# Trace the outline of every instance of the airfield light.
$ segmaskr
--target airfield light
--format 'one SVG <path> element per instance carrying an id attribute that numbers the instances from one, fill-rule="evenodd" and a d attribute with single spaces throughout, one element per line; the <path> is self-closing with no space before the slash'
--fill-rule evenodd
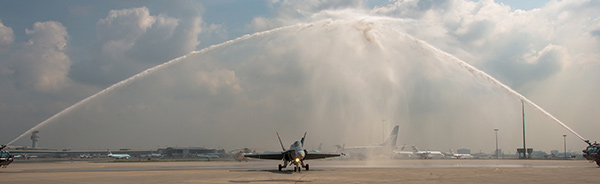
<path id="1" fill-rule="evenodd" d="M 295 162 L 299 162 L 300 160 L 301 159 L 297 158 L 296 157 Z"/>

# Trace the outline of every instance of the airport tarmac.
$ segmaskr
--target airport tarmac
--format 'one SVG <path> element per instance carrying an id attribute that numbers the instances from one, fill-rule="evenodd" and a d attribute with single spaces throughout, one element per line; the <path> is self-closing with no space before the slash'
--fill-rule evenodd
<path id="1" fill-rule="evenodd" d="M 368 161 L 346 160 L 313 160 L 309 162 L 311 170 L 297 173 L 290 167 L 281 172 L 277 170 L 278 161 L 261 161 L 239 162 L 232 161 L 188 162 L 99 162 L 77 161 L 47 162 L 22 162 L 16 161 L 7 168 L 0 169 L 0 182 L 5 183 L 143 183 L 518 183 L 598 183 L 597 174 L 600 170 L 595 163 L 590 163 L 584 160 L 457 160 L 444 159 L 440 160 L 386 160 Z"/>

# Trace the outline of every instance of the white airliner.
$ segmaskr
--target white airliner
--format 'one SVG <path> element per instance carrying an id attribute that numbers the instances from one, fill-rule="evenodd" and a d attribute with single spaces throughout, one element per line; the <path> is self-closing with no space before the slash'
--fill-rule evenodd
<path id="1" fill-rule="evenodd" d="M 108 154 L 107 156 L 111 158 L 120 159 L 129 159 L 131 156 L 128 154 L 112 154 L 110 150 L 108 150 Z"/>
<path id="2" fill-rule="evenodd" d="M 387 139 L 382 144 L 371 146 L 357 146 L 349 147 L 341 146 L 337 145 L 338 149 L 338 152 L 343 152 L 347 154 L 349 158 L 353 158 L 364 159 L 370 156 L 391 156 L 393 152 L 392 152 L 396 145 L 398 134 L 399 127 L 397 124 Z"/>
<path id="3" fill-rule="evenodd" d="M 413 151 L 413 155 L 414 154 L 418 156 L 423 159 L 430 159 L 434 157 L 435 156 L 443 158 L 445 158 L 445 155 L 439 151 L 420 151 L 417 147 L 413 145 L 412 147 Z"/>
<path id="4" fill-rule="evenodd" d="M 416 155 L 415 155 L 413 151 L 406 151 L 404 150 L 406 145 L 403 145 L 400 150 L 394 150 L 393 153 L 395 154 L 395 158 L 410 158 L 418 156 Z"/>
<path id="5" fill-rule="evenodd" d="M 470 159 L 475 157 L 470 154 L 462 154 L 454 153 L 452 149 L 450 149 L 451 155 L 452 153 L 452 158 L 461 159 Z"/>
<path id="6" fill-rule="evenodd" d="M 197 154 L 196 156 L 199 158 L 205 158 L 209 159 L 214 158 L 218 158 L 220 157 L 218 153 L 210 153 L 206 154 Z"/>

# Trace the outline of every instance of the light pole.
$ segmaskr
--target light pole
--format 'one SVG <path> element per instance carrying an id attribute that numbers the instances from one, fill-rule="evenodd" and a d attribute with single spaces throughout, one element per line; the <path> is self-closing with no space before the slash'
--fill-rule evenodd
<path id="1" fill-rule="evenodd" d="M 526 141 L 525 138 L 526 138 L 525 133 L 526 133 L 525 128 L 525 120 L 524 105 L 524 101 L 522 100 L 521 99 L 522 103 L 522 113 L 523 117 L 522 115 L 523 127 L 523 154 L 524 152 L 523 157 L 523 159 L 527 159 L 528 158 L 527 155 Z"/>
<path id="2" fill-rule="evenodd" d="M 495 151 L 496 159 L 498 159 L 498 154 L 499 156 L 498 151 L 498 130 L 500 129 L 494 129 L 496 137 L 496 147 Z"/>
<path id="3" fill-rule="evenodd" d="M 567 159 L 566 154 L 567 156 L 566 147 L 566 136 L 568 135 L 563 135 L 564 139 L 564 159 L 566 160 Z"/>

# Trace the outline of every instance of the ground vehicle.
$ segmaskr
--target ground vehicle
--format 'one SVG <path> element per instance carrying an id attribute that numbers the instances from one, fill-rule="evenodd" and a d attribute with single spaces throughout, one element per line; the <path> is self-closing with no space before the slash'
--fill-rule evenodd
<path id="1" fill-rule="evenodd" d="M 15 155 L 9 154 L 11 153 L 7 151 L 3 151 L 3 150 L 6 146 L 7 145 L 4 145 L 0 146 L 0 165 L 2 168 L 6 168 L 9 164 L 13 162 L 14 156 Z"/>
<path id="2" fill-rule="evenodd" d="M 599 145 L 596 141 L 592 144 L 589 140 L 584 141 L 589 145 L 586 149 L 582 150 L 583 154 L 583 158 L 584 156 L 587 160 L 594 161 L 595 161 L 598 166 L 600 166 L 600 143 Z"/>

